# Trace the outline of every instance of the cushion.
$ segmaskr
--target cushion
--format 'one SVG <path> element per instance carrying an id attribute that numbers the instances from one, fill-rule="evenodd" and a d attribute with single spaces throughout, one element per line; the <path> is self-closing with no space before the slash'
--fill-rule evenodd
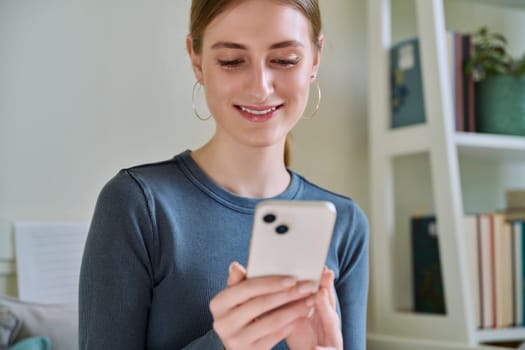
<path id="1" fill-rule="evenodd" d="M 50 341 L 47 337 L 34 337 L 26 339 L 25 339 L 19 342 L 11 347 L 8 348 L 8 350 L 51 350 L 51 346 Z"/>
<path id="2" fill-rule="evenodd" d="M 0 349 L 6 349 L 9 345 L 13 344 L 21 329 L 22 324 L 21 320 L 16 317 L 10 310 L 5 307 L 0 306 Z"/>
<path id="3" fill-rule="evenodd" d="M 0 308 L 8 308 L 22 323 L 22 327 L 15 341 L 19 341 L 26 338 L 35 337 L 48 337 L 53 347 L 53 350 L 73 350 L 78 349 L 78 308 L 76 305 L 64 304 L 44 304 L 20 301 L 21 300 L 3 295 L 0 295 Z"/>

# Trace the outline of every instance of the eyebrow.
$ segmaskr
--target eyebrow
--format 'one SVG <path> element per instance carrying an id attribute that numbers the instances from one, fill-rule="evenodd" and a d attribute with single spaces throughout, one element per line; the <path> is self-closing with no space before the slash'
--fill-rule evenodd
<path id="1" fill-rule="evenodd" d="M 224 48 L 231 49 L 235 49 L 246 50 L 247 48 L 246 46 L 238 43 L 233 42 L 219 41 L 211 46 L 212 49 L 220 49 Z M 278 49 L 290 47 L 304 47 L 304 45 L 300 42 L 296 40 L 286 40 L 288 41 L 284 41 L 273 44 L 270 47 L 270 49 Z"/>

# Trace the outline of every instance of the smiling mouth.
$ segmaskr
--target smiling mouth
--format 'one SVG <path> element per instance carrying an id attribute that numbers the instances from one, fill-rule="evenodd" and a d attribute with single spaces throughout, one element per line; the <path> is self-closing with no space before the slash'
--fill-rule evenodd
<path id="1" fill-rule="evenodd" d="M 262 109 L 258 108 L 257 109 L 238 105 L 234 106 L 243 112 L 251 114 L 255 116 L 262 116 L 273 113 L 274 112 L 279 109 L 284 105 L 282 104 Z"/>

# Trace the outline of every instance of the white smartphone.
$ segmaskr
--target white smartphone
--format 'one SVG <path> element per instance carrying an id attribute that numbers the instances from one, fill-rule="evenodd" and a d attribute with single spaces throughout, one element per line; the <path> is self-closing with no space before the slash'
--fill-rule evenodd
<path id="1" fill-rule="evenodd" d="M 283 275 L 292 276 L 299 280 L 307 280 L 319 282 L 326 259 L 336 219 L 336 209 L 332 203 L 325 201 L 286 201 L 271 200 L 260 202 L 256 207 L 250 244 L 247 266 L 247 278 L 275 275 Z"/>

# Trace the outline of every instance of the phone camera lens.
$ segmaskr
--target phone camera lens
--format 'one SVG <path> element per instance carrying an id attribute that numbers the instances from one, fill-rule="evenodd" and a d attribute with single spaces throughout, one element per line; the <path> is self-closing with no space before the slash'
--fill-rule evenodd
<path id="1" fill-rule="evenodd" d="M 276 227 L 275 231 L 279 234 L 283 234 L 287 233 L 289 229 L 287 225 L 280 225 Z"/>
<path id="2" fill-rule="evenodd" d="M 263 217 L 263 221 L 267 223 L 271 223 L 275 221 L 276 220 L 276 216 L 272 214 L 268 214 Z"/>

